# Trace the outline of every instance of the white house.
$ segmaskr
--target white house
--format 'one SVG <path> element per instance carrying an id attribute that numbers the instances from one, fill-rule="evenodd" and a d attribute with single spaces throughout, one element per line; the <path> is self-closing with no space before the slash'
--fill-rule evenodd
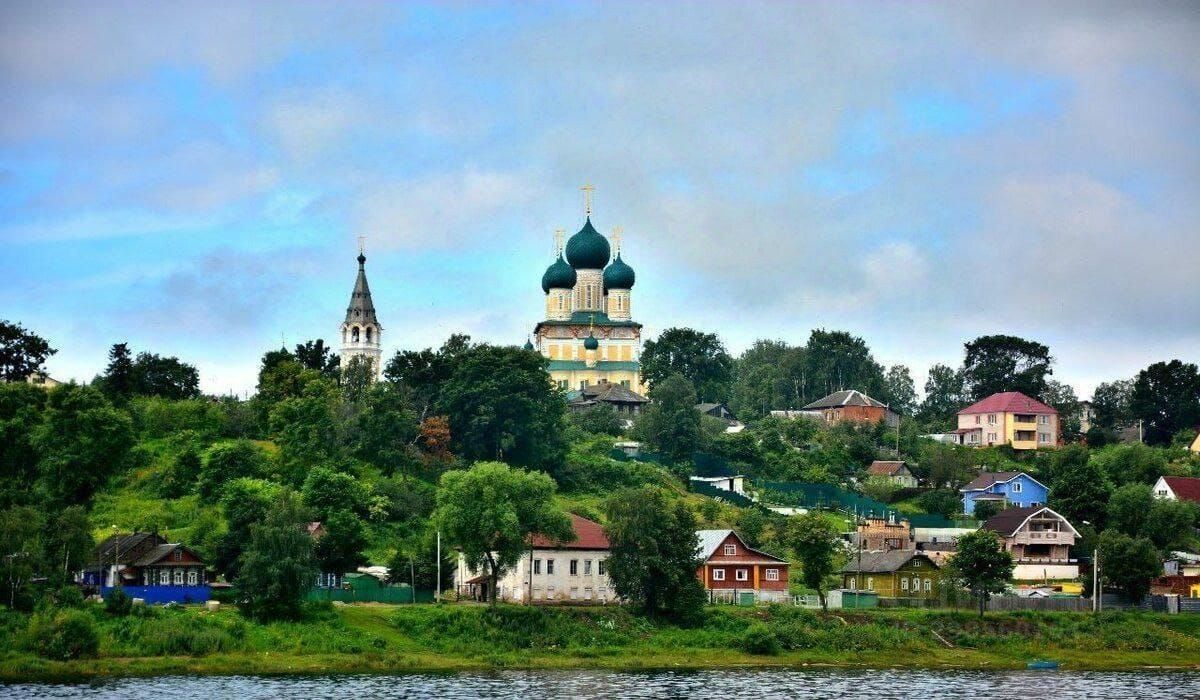
<path id="1" fill-rule="evenodd" d="M 618 602 L 606 567 L 610 546 L 601 525 L 572 513 L 572 526 L 576 536 L 574 541 L 565 543 L 554 542 L 541 535 L 536 535 L 531 539 L 530 548 L 514 567 L 497 581 L 498 598 L 505 602 L 542 604 L 551 603 L 587 603 L 600 604 Z M 460 552 L 455 574 L 455 587 L 461 596 L 486 600 L 489 581 L 485 571 L 477 571 L 470 568 Z"/>
<path id="2" fill-rule="evenodd" d="M 717 489 L 728 491 L 741 495 L 745 495 L 744 481 L 745 477 L 741 475 L 721 477 L 710 477 L 690 476 L 690 481 L 698 483 L 705 483 Z"/>
<path id="3" fill-rule="evenodd" d="M 1156 498 L 1172 500 L 1180 500 L 1200 503 L 1200 478 L 1172 476 L 1160 476 L 1153 488 L 1153 493 Z"/>

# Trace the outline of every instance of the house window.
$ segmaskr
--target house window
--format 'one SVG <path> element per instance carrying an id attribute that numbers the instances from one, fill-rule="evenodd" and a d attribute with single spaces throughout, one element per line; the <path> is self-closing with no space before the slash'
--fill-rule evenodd
<path id="1" fill-rule="evenodd" d="M 920 579 L 917 577 L 912 577 L 912 591 L 915 593 L 920 591 Z"/>
<path id="2" fill-rule="evenodd" d="M 547 575 L 554 575 L 554 559 L 546 559 L 546 571 Z"/>
<path id="3" fill-rule="evenodd" d="M 571 559 L 569 565 L 569 575 L 574 576 L 578 576 L 578 565 L 579 561 L 575 559 Z"/>
<path id="4" fill-rule="evenodd" d="M 184 573 L 182 569 L 174 569 L 173 583 L 176 585 L 182 585 L 184 581 Z"/>
<path id="5" fill-rule="evenodd" d="M 921 562 L 919 559 L 915 559 L 914 558 L 913 563 L 914 568 L 918 568 L 921 566 Z"/>
<path id="6" fill-rule="evenodd" d="M 1047 433 L 1039 433 L 1039 442 L 1045 444 L 1050 442 L 1050 435 Z"/>
<path id="7" fill-rule="evenodd" d="M 988 424 L 992 425 L 996 424 L 996 415 L 994 414 L 989 414 L 988 417 Z"/>
<path id="8" fill-rule="evenodd" d="M 584 560 L 584 576 L 592 576 L 592 560 Z"/>
<path id="9" fill-rule="evenodd" d="M 873 577 L 868 577 L 867 580 L 867 589 L 868 591 L 872 591 L 874 590 L 873 581 Z"/>
<path id="10" fill-rule="evenodd" d="M 768 581 L 779 581 L 779 573 L 777 569 L 770 568 L 765 570 L 765 579 Z"/>
<path id="11" fill-rule="evenodd" d="M 592 600 L 593 596 L 593 589 L 590 587 L 584 587 L 584 600 Z"/>
<path id="12" fill-rule="evenodd" d="M 169 585 L 170 579 L 170 572 L 166 569 L 161 569 L 159 576 L 159 585 Z"/>
<path id="13" fill-rule="evenodd" d="M 546 592 L 545 600 L 550 600 L 554 598 L 555 592 L 555 586 L 548 586 Z"/>
<path id="14" fill-rule="evenodd" d="M 182 560 L 182 550 L 176 549 L 173 553 L 173 560 L 178 562 Z"/>
<path id="15" fill-rule="evenodd" d="M 975 424 L 978 425 L 981 423 L 981 416 L 976 414 L 975 419 Z"/>
<path id="16" fill-rule="evenodd" d="M 995 442 L 997 439 L 997 434 L 995 433 L 988 433 L 988 442 Z"/>
<path id="17" fill-rule="evenodd" d="M 749 574 L 748 570 L 744 569 L 736 569 L 735 572 L 735 580 L 740 581 L 747 581 Z"/>
<path id="18" fill-rule="evenodd" d="M 542 560 L 538 559 L 533 560 L 533 573 L 537 575 L 541 575 L 542 564 Z"/>
<path id="19" fill-rule="evenodd" d="M 152 584 L 152 574 L 148 571 L 143 571 L 143 585 L 148 586 Z"/>
<path id="20" fill-rule="evenodd" d="M 1049 415 L 1039 415 L 1038 420 L 1040 424 L 1047 425 L 1049 424 Z"/>
<path id="21" fill-rule="evenodd" d="M 725 581 L 725 569 L 712 569 L 712 579 L 715 581 Z"/>
<path id="22" fill-rule="evenodd" d="M 732 544 L 726 544 L 723 548 L 723 554 L 726 556 L 735 556 L 737 552 L 736 545 Z"/>
<path id="23" fill-rule="evenodd" d="M 570 587 L 570 600 L 577 600 L 579 596 L 579 587 Z"/>
<path id="24" fill-rule="evenodd" d="M 932 582 L 930 578 L 925 578 L 923 581 L 923 590 L 926 592 L 931 592 L 932 588 Z"/>
<path id="25" fill-rule="evenodd" d="M 187 581 L 188 585 L 193 586 L 197 585 L 198 581 L 198 573 L 194 568 L 188 571 L 187 577 Z"/>
<path id="26" fill-rule="evenodd" d="M 606 560 L 602 559 L 597 562 L 598 575 L 603 576 L 606 574 Z"/>
<path id="27" fill-rule="evenodd" d="M 1021 482 L 1018 481 L 1011 484 L 1011 491 L 1014 493 L 1022 493 L 1022 486 L 1023 486 Z"/>
<path id="28" fill-rule="evenodd" d="M 908 591 L 909 587 L 908 579 L 903 577 L 900 581 L 902 591 Z"/>

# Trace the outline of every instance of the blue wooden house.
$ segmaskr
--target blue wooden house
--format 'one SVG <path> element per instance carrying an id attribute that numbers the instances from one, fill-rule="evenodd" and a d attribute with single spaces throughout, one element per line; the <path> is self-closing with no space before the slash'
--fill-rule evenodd
<path id="1" fill-rule="evenodd" d="M 1048 488 L 1030 476 L 1022 472 L 983 472 L 975 479 L 961 489 L 963 496 L 963 512 L 968 516 L 973 515 L 976 503 L 984 501 L 992 501 L 1000 503 L 1002 508 L 1017 507 L 1029 507 L 1045 505 L 1048 497 Z"/>

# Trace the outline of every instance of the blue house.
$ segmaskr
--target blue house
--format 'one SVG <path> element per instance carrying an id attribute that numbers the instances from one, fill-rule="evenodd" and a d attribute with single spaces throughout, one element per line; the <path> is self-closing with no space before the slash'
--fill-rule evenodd
<path id="1" fill-rule="evenodd" d="M 1028 507 L 1045 505 L 1048 497 L 1048 488 L 1025 473 L 1019 472 L 983 472 L 975 479 L 961 489 L 963 496 L 963 510 L 966 515 L 973 515 L 977 502 L 986 501 L 1000 502 L 1003 507 Z"/>
<path id="2" fill-rule="evenodd" d="M 82 572 L 79 580 L 85 587 L 98 590 L 105 597 L 118 585 L 130 598 L 140 598 L 149 603 L 200 603 L 209 599 L 210 591 L 207 581 L 205 562 L 195 551 L 180 543 L 169 543 L 157 533 L 136 532 L 128 535 L 119 534 L 109 537 L 98 546 L 94 555 L 94 563 Z"/>

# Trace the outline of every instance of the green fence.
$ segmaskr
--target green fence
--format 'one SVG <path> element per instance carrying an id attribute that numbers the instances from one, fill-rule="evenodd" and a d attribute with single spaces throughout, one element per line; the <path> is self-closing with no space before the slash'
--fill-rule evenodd
<path id="1" fill-rule="evenodd" d="M 979 522 L 969 520 L 950 520 L 938 514 L 904 514 L 888 504 L 854 493 L 833 485 L 796 482 L 761 482 L 754 484 L 762 490 L 760 496 L 763 501 L 793 507 L 830 509 L 861 517 L 894 517 L 899 520 L 909 520 L 911 527 L 936 528 L 978 528 Z"/>
<path id="2" fill-rule="evenodd" d="M 758 507 L 758 504 L 746 496 L 730 491 L 717 488 L 705 482 L 689 481 L 689 487 L 692 492 L 707 496 L 727 502 L 740 507 Z"/>
<path id="3" fill-rule="evenodd" d="M 349 603 L 356 603 L 371 602 L 396 604 L 413 603 L 413 589 L 408 586 L 389 586 L 376 588 L 356 589 L 347 587 L 337 588 L 311 588 L 307 596 L 308 600 L 321 601 L 337 601 Z M 415 598 L 417 603 L 430 603 L 434 601 L 434 592 L 430 590 L 417 590 Z"/>

